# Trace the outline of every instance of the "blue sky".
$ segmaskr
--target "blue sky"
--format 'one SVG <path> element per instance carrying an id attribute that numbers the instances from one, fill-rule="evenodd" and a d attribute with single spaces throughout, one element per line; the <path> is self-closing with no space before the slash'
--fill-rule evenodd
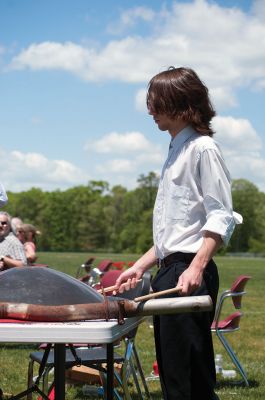
<path id="1" fill-rule="evenodd" d="M 146 87 L 152 76 L 170 66 L 187 66 L 195 69 L 208 87 L 218 114 L 213 123 L 216 133 L 215 138 L 220 144 L 232 177 L 248 179 L 265 192 L 265 130 L 264 126 L 265 54 L 265 0 L 196 0 L 192 1 L 104 0 L 0 0 L 0 126 L 1 136 L 0 149 L 1 181 L 9 191 L 19 191 L 37 187 L 47 190 L 64 189 L 86 183 L 90 180 L 107 180 L 111 186 L 120 184 L 130 189 L 134 187 L 140 174 L 152 171 L 159 173 L 166 155 L 169 141 L 169 134 L 159 131 L 146 111 L 145 100 Z"/>

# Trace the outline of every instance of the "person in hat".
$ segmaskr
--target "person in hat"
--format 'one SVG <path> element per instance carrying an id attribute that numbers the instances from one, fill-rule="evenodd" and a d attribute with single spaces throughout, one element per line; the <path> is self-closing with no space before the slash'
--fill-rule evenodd
<path id="1" fill-rule="evenodd" d="M 18 227 L 17 232 L 17 236 L 19 239 L 23 244 L 28 264 L 28 265 L 32 265 L 37 259 L 36 250 L 36 238 L 38 234 L 39 236 L 41 232 L 37 230 L 35 226 L 31 224 L 23 224 Z"/>

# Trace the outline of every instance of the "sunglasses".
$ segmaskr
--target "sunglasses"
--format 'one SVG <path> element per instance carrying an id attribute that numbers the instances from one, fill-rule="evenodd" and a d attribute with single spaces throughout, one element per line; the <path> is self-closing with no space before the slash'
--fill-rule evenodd
<path id="1" fill-rule="evenodd" d="M 0 221 L 0 224 L 3 226 L 7 226 L 8 222 L 6 221 Z"/>

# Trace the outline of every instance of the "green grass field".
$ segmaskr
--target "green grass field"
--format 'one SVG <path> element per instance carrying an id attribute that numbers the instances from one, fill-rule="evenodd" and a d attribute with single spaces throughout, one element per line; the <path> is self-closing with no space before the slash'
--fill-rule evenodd
<path id="1" fill-rule="evenodd" d="M 246 286 L 247 294 L 243 300 L 243 308 L 244 316 L 241 321 L 241 328 L 238 332 L 231 334 L 228 338 L 247 373 L 251 385 L 248 389 L 244 385 L 236 384 L 232 381 L 218 378 L 217 393 L 221 400 L 241 399 L 256 400 L 265 400 L 265 381 L 264 377 L 265 363 L 264 349 L 265 345 L 265 332 L 264 311 L 265 295 L 264 291 L 265 273 L 265 259 L 255 258 L 216 257 L 216 261 L 219 268 L 220 278 L 220 291 L 229 287 L 234 279 L 240 274 L 247 274 L 253 276 Z M 38 347 L 33 345 L 9 344 L 0 344 L 0 386 L 4 393 L 11 393 L 15 394 L 25 389 L 27 384 L 27 370 L 29 353 Z M 77 253 L 39 253 L 39 263 L 46 263 L 51 267 L 75 276 L 76 270 L 91 254 Z M 139 328 L 137 336 L 137 348 L 146 376 L 150 375 L 155 357 L 153 337 L 153 332 L 148 323 L 143 323 Z M 133 261 L 137 259 L 137 255 L 106 254 L 96 254 L 96 263 L 105 258 L 110 258 L 114 261 Z M 214 338 L 215 351 L 223 355 L 225 369 L 235 369 L 225 351 L 218 341 Z M 67 389 L 66 399 L 69 400 L 90 398 L 83 396 L 80 387 L 72 387 Z M 159 382 L 154 380 L 148 383 L 153 399 L 162 399 Z M 132 396 L 136 400 L 137 396 L 132 386 Z"/>

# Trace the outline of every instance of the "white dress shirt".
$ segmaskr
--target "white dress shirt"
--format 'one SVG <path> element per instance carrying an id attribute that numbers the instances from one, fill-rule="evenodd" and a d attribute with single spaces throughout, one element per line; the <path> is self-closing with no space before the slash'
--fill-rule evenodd
<path id="1" fill-rule="evenodd" d="M 230 177 L 219 148 L 211 137 L 198 134 L 189 126 L 180 131 L 171 142 L 168 157 L 164 165 L 162 172 L 153 213 L 153 233 L 156 256 L 161 259 L 174 252 L 196 253 L 202 245 L 204 231 L 210 231 L 221 235 L 223 242 L 227 244 L 233 232 L 236 223 L 242 223 L 242 218 L 239 214 L 233 213 L 231 193 Z"/>

